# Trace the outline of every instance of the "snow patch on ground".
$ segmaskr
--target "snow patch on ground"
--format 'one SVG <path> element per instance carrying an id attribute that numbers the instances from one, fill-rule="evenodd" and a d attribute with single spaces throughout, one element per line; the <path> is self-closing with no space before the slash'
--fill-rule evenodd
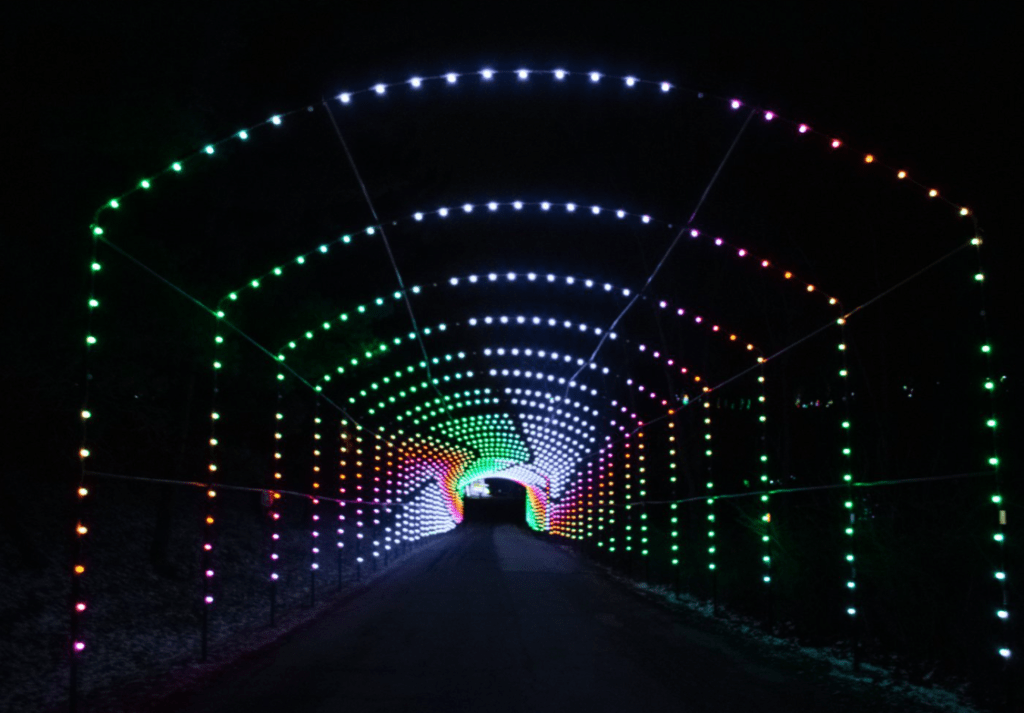
<path id="1" fill-rule="evenodd" d="M 981 713 L 978 709 L 965 700 L 966 683 L 953 690 L 939 686 L 922 686 L 898 680 L 892 670 L 862 662 L 859 671 L 854 671 L 852 660 L 844 653 L 841 641 L 833 648 L 803 646 L 794 640 L 769 634 L 755 620 L 729 612 L 720 606 L 716 617 L 711 602 L 686 594 L 674 592 L 670 586 L 651 584 L 628 578 L 619 572 L 604 565 L 596 564 L 608 577 L 637 592 L 672 608 L 688 611 L 715 622 L 731 631 L 771 649 L 773 655 L 828 664 L 830 678 L 849 684 L 872 687 L 890 703 L 908 710 L 934 711 L 938 713 Z"/>

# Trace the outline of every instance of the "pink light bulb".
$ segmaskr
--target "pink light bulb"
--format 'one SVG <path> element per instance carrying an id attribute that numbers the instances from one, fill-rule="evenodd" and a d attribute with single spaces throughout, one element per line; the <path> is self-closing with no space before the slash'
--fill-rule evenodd
<path id="1" fill-rule="evenodd" d="M 79 641 L 74 642 L 74 650 L 77 652 L 84 650 L 85 646 L 84 642 Z"/>
<path id="2" fill-rule="evenodd" d="M 799 133 L 806 133 L 809 129 L 809 127 L 805 124 L 800 124 L 798 128 Z"/>

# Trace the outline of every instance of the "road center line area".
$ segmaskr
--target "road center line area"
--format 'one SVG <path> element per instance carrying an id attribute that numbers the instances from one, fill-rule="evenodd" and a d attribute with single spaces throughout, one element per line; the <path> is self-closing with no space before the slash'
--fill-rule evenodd
<path id="1" fill-rule="evenodd" d="M 466 523 L 396 563 L 361 592 L 320 616 L 315 622 L 279 639 L 239 666 L 228 667 L 198 690 L 171 695 L 156 709 L 163 713 L 278 713 L 282 711 L 318 713 L 405 711 L 423 713 L 432 711 L 505 713 L 559 711 L 773 712 L 885 710 L 819 673 L 796 671 L 734 638 L 687 623 L 681 616 L 638 597 L 571 552 L 514 525 Z"/>

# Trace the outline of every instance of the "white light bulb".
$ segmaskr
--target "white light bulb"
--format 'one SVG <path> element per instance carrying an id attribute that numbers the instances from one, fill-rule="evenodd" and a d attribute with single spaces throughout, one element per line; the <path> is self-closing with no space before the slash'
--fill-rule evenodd
<path id="1" fill-rule="evenodd" d="M 631 76 L 629 76 L 625 78 L 625 82 L 628 87 L 632 87 L 634 86 L 636 82 L 636 78 Z"/>
<path id="2" fill-rule="evenodd" d="M 378 95 L 382 95 L 386 92 L 386 88 L 384 84 L 378 84 L 374 86 L 374 90 Z"/>
<path id="3" fill-rule="evenodd" d="M 423 213 L 417 211 L 414 215 L 414 219 L 417 221 L 422 221 L 423 217 Z"/>
<path id="4" fill-rule="evenodd" d="M 528 78 L 529 72 L 527 69 L 521 69 L 517 71 L 517 75 L 519 79 L 524 80 Z"/>
<path id="5" fill-rule="evenodd" d="M 566 71 L 562 69 L 557 69 L 554 71 L 554 75 L 557 80 L 563 80 L 566 75 Z"/>
<path id="6" fill-rule="evenodd" d="M 495 211 L 499 208 L 497 203 L 492 201 L 488 203 L 488 207 L 490 211 Z"/>
<path id="7" fill-rule="evenodd" d="M 541 203 L 541 206 L 542 210 L 546 210 L 545 211 L 550 209 L 550 203 L 545 201 Z"/>
<path id="8" fill-rule="evenodd" d="M 448 214 L 448 209 L 446 208 L 441 208 L 437 211 L 441 217 L 446 217 Z"/>
<path id="9" fill-rule="evenodd" d="M 414 77 L 410 79 L 410 83 L 412 87 L 417 89 L 421 87 L 422 81 L 419 77 Z"/>
<path id="10" fill-rule="evenodd" d="M 669 82 L 662 82 L 660 86 L 662 92 L 669 92 L 671 88 L 671 86 Z"/>
<path id="11" fill-rule="evenodd" d="M 589 76 L 591 81 L 595 83 L 600 81 L 601 77 L 601 73 L 594 71 L 596 72 L 591 72 Z"/>
<path id="12" fill-rule="evenodd" d="M 522 202 L 517 200 L 513 203 L 513 207 L 517 210 L 521 210 L 523 206 Z"/>
<path id="13" fill-rule="evenodd" d="M 488 68 L 481 71 L 481 75 L 483 79 L 488 80 L 492 79 L 494 75 L 494 71 Z M 448 80 L 451 81 L 453 80 Z"/>
<path id="14" fill-rule="evenodd" d="M 454 84 L 457 80 L 457 74 L 455 73 L 449 73 L 446 75 L 446 79 L 449 84 Z"/>

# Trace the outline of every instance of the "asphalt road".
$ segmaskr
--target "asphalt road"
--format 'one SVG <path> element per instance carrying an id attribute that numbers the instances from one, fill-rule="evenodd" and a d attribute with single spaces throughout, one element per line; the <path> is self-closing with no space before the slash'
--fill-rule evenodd
<path id="1" fill-rule="evenodd" d="M 741 642 L 684 624 L 679 617 L 631 594 L 561 548 L 511 525 L 469 524 L 439 538 L 391 568 L 363 592 L 209 683 L 204 690 L 174 697 L 170 708 L 181 713 L 270 713 L 479 712 L 496 713 L 564 711 L 781 712 L 826 711 L 830 713 L 876 710 L 819 676 L 800 674 L 752 651 Z"/>

